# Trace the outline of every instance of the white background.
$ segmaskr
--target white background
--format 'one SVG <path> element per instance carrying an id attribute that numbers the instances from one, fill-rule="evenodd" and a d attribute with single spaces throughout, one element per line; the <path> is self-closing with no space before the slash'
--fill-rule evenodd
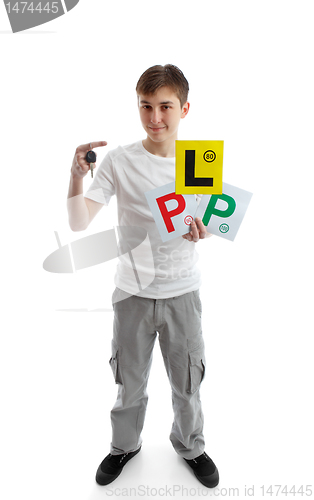
<path id="1" fill-rule="evenodd" d="M 214 493 L 202 487 L 183 461 L 174 452 L 168 439 L 172 421 L 171 394 L 157 345 L 149 386 L 149 402 L 142 451 L 125 469 L 120 477 L 107 488 L 96 485 L 94 476 L 99 463 L 109 451 L 111 435 L 109 414 L 117 392 L 109 366 L 112 312 L 81 312 L 73 310 L 110 309 L 110 298 L 113 288 L 113 263 L 64 276 L 45 272 L 41 263 L 58 246 L 53 232 L 57 230 L 62 244 L 110 227 L 116 222 L 115 201 L 101 211 L 85 233 L 72 233 L 68 228 L 66 202 L 71 163 L 77 144 L 106 139 L 110 148 L 144 138 L 136 107 L 135 84 L 144 70 L 155 64 L 173 63 L 180 67 L 189 81 L 191 111 L 181 124 L 180 139 L 224 140 L 224 181 L 254 193 L 251 203 L 234 244 L 217 237 L 197 243 L 203 275 L 202 293 L 204 334 L 206 343 L 207 373 L 201 390 L 205 420 L 206 451 L 218 465 L 221 479 L 216 496 L 233 497 L 229 488 L 239 488 L 239 498 L 245 498 L 245 487 L 254 487 L 254 497 L 261 498 L 261 485 L 301 486 L 313 484 L 313 227 L 313 3 L 309 1 L 146 1 L 82 0 L 72 11 L 52 22 L 25 32 L 12 34 L 3 3 L 0 7 L 1 79 L 1 225 L 2 235 L 1 258 L 2 309 L 1 346 L 1 499 L 96 500 L 110 496 L 141 496 L 144 488 L 151 488 L 150 497 L 166 485 L 177 498 L 189 496 L 203 497 Z M 99 160 L 105 155 L 105 149 L 97 151 Z M 85 180 L 85 189 L 92 182 L 89 176 Z"/>

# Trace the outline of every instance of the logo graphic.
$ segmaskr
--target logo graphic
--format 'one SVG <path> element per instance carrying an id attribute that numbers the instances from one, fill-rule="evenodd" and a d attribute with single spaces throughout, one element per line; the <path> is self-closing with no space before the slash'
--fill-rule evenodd
<path id="1" fill-rule="evenodd" d="M 13 33 L 19 32 L 51 21 L 61 16 L 75 7 L 79 2 L 79 0 L 66 0 L 46 1 L 48 0 L 40 1 L 37 0 L 33 1 L 10 1 L 4 0 L 5 5 L 9 20 Z"/>
<path id="2" fill-rule="evenodd" d="M 70 273 L 100 264 L 119 257 L 119 265 L 124 266 L 129 270 L 133 270 L 133 279 L 130 285 L 130 295 L 135 295 L 149 286 L 155 276 L 154 260 L 148 234 L 143 228 L 135 226 L 118 226 L 118 227 L 81 238 L 62 247 L 57 231 L 55 234 L 59 248 L 48 256 L 43 263 L 43 267 L 46 271 L 54 273 Z M 124 300 L 121 298 L 115 301 Z"/>
<path id="3" fill-rule="evenodd" d="M 216 153 L 213 151 L 209 150 L 204 153 L 203 157 L 206 162 L 213 162 L 216 158 Z"/>
<path id="4" fill-rule="evenodd" d="M 223 156 L 223 141 L 180 141 L 176 140 L 176 181 L 175 190 L 176 194 L 213 194 L 215 195 L 222 194 L 222 178 Z"/>
<path id="5" fill-rule="evenodd" d="M 229 227 L 228 224 L 221 224 L 219 227 L 219 231 L 222 233 L 227 233 L 229 231 Z"/>
<path id="6" fill-rule="evenodd" d="M 190 225 L 193 220 L 193 217 L 189 215 L 184 218 L 184 222 L 186 225 Z"/>

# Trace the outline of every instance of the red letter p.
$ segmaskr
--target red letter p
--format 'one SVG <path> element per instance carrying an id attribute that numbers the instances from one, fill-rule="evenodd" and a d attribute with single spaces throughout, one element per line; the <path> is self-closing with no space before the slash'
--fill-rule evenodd
<path id="1" fill-rule="evenodd" d="M 171 218 L 181 213 L 185 210 L 186 204 L 184 197 L 182 195 L 178 195 L 174 192 L 163 196 L 156 199 L 156 201 L 166 226 L 168 233 L 175 231 Z M 178 206 L 174 210 L 168 211 L 165 203 L 173 199 L 178 202 Z"/>

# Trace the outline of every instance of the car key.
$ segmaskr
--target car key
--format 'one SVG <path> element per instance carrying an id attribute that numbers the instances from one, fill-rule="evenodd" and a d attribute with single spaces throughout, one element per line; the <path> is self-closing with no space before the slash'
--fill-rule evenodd
<path id="1" fill-rule="evenodd" d="M 90 163 L 91 176 L 93 179 L 93 172 L 94 164 L 96 161 L 96 155 L 94 151 L 90 150 L 91 151 L 88 151 L 85 158 L 88 163 Z"/>

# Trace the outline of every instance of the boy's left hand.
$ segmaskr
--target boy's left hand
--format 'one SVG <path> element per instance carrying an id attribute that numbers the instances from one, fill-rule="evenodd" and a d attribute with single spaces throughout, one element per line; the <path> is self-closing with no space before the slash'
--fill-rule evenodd
<path id="1" fill-rule="evenodd" d="M 206 228 L 203 223 L 201 218 L 197 217 L 196 219 L 191 222 L 191 232 L 187 233 L 182 236 L 183 238 L 188 240 L 189 241 L 198 242 L 200 238 L 201 239 L 212 236 L 212 234 L 207 232 Z"/>

